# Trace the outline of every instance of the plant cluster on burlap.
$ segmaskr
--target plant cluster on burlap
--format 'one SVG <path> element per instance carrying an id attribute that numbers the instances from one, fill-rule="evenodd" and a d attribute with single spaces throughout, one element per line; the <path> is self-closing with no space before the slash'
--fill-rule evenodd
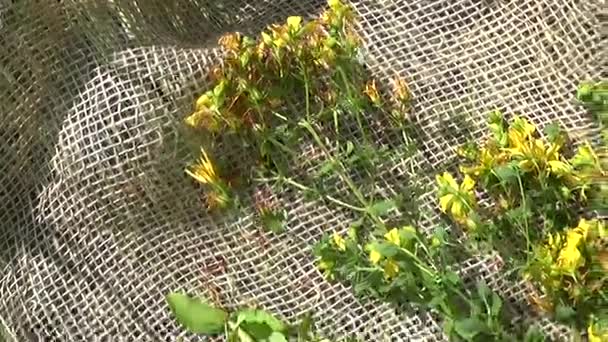
<path id="1" fill-rule="evenodd" d="M 360 182 L 363 177 L 371 187 L 382 162 L 395 153 L 407 159 L 415 153 L 415 143 L 408 133 L 411 95 L 404 78 L 394 77 L 392 91 L 384 93 L 361 61 L 361 41 L 355 32 L 353 10 L 338 0 L 328 0 L 328 9 L 319 17 L 306 22 L 300 17 L 288 17 L 285 23 L 268 27 L 255 39 L 234 32 L 219 39 L 224 55 L 222 63 L 211 70 L 209 77 L 214 85 L 196 101 L 195 109 L 185 122 L 203 140 L 199 159 L 186 169 L 187 174 L 203 186 L 209 211 L 241 206 L 248 188 L 254 188 L 253 203 L 262 225 L 277 234 L 284 229 L 285 213 L 267 192 L 287 187 L 302 192 L 307 199 L 323 200 L 354 212 L 356 219 L 346 234 L 328 234 L 313 248 L 319 270 L 330 280 L 350 285 L 357 296 L 385 301 L 403 309 L 414 307 L 432 311 L 442 320 L 446 336 L 452 341 L 545 341 L 538 327 L 514 322 L 515 310 L 484 282 L 475 280 L 457 270 L 467 251 L 479 255 L 497 251 L 505 266 L 530 285 L 529 304 L 540 312 L 586 332 L 589 341 L 606 341 L 608 315 L 598 309 L 608 307 L 608 232 L 605 222 L 592 216 L 591 203 L 602 203 L 605 191 L 606 161 L 587 141 L 575 147 L 565 131 L 555 124 L 544 126 L 544 132 L 523 117 L 514 116 L 508 121 L 499 110 L 488 115 L 489 137 L 481 142 L 469 142 L 457 150 L 462 161 L 457 172 L 443 171 L 436 175 L 437 207 L 458 231 L 452 233 L 446 225 L 426 233 L 418 229 L 416 219 L 400 225 L 388 217 L 402 212 L 417 201 L 406 201 L 406 196 L 380 197 Z M 285 341 L 291 337 L 303 341 L 325 341 L 313 332 L 311 316 L 305 317 L 299 326 L 291 327 L 259 308 L 244 308 L 231 312 L 183 294 L 174 293 L 166 297 L 178 321 L 191 332 L 205 334 L 224 334 L 229 341 Z M 602 117 L 605 105 L 603 85 L 582 85 L 577 97 Z M 296 170 L 302 157 L 302 141 L 310 141 L 323 159 L 318 166 Z M 402 140 L 397 147 L 379 143 L 373 137 L 376 124 L 381 123 Z M 347 194 L 338 197 L 324 186 L 324 180 L 345 186 Z M 237 166 L 231 161 L 230 151 L 244 157 Z"/>

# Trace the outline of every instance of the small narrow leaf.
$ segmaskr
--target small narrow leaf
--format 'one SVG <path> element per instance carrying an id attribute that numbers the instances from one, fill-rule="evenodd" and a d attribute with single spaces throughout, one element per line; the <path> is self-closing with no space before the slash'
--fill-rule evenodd
<path id="1" fill-rule="evenodd" d="M 299 340 L 308 340 L 310 337 L 310 333 L 312 329 L 313 322 L 312 320 L 312 316 L 310 312 L 308 312 L 303 316 L 299 325 L 298 326 L 298 336 Z"/>
<path id="2" fill-rule="evenodd" d="M 199 299 L 190 297 L 184 294 L 178 293 L 171 293 L 165 297 L 172 312 L 175 316 L 177 321 L 189 331 L 196 334 L 216 334 L 224 331 L 224 327 L 227 317 L 227 313 L 206 303 Z"/>
<path id="3" fill-rule="evenodd" d="M 346 144 L 346 155 L 350 155 L 354 150 L 354 144 L 350 141 L 349 140 Z"/>
<path id="4" fill-rule="evenodd" d="M 372 205 L 368 208 L 368 212 L 373 215 L 378 216 L 382 216 L 388 213 L 388 212 L 396 207 L 396 205 L 395 201 L 391 199 L 392 200 L 385 200 L 377 202 Z"/>

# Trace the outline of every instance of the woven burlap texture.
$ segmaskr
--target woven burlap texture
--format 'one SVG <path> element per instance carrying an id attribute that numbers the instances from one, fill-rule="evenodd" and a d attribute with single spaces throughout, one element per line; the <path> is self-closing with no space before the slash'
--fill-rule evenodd
<path id="1" fill-rule="evenodd" d="M 209 215 L 205 210 L 201 190 L 182 171 L 192 157 L 184 147 L 181 123 L 206 85 L 205 72 L 219 59 L 215 41 L 223 32 L 238 31 L 255 34 L 271 22 L 284 21 L 288 15 L 316 16 L 326 4 L 315 0 L 200 0 L 26 1 L 0 2 L 0 318 L 7 337 L 19 341 L 174 341 L 179 335 L 196 341 L 173 322 L 163 296 L 176 289 L 207 296 L 218 295 L 226 306 L 256 304 L 290 320 L 313 308 L 323 333 L 339 336 L 354 334 L 367 341 L 445 340 L 440 323 L 429 313 L 397 313 L 386 304 L 356 300 L 346 286 L 326 282 L 314 266 L 310 248 L 325 233 L 345 230 L 354 218 L 350 212 L 288 192 L 277 195 L 288 213 L 287 231 L 281 234 L 261 233 L 251 209 L 234 216 Z M 513 1 L 495 0 L 401 0 L 389 1 L 367 0 L 351 2 L 359 18 L 358 31 L 365 41 L 364 61 L 385 86 L 396 73 L 407 80 L 415 98 L 410 118 L 416 123 L 420 152 L 412 158 L 394 158 L 381 167 L 378 193 L 395 193 L 415 170 L 421 183 L 432 183 L 430 168 L 452 167 L 455 147 L 470 137 L 482 137 L 486 112 L 498 108 L 523 115 L 540 126 L 556 120 L 580 138 L 592 138 L 597 130 L 590 116 L 572 100 L 578 80 L 599 78 L 606 63 L 599 19 L 606 1 L 542 0 Z M 485 279 L 501 294 L 522 302 L 526 292 L 521 285 L 506 281 L 494 257 L 481 257 L 464 264 L 463 271 Z M 556 339 L 567 339 L 568 331 L 545 320 L 538 321 Z M 436 213 L 431 190 L 422 198 L 424 210 Z M 425 230 L 438 218 L 430 215 Z"/>

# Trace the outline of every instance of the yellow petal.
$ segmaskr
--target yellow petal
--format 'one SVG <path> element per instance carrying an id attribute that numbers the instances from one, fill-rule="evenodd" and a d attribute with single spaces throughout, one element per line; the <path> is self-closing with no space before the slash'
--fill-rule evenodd
<path id="1" fill-rule="evenodd" d="M 396 263 L 392 260 L 387 260 L 384 266 L 384 276 L 388 279 L 394 278 L 398 273 L 399 268 L 397 263 Z"/>
<path id="2" fill-rule="evenodd" d="M 392 229 L 384 235 L 385 239 L 390 242 L 394 244 L 399 246 L 400 244 L 400 236 L 399 231 L 395 228 Z"/>
<path id="3" fill-rule="evenodd" d="M 334 243 L 340 251 L 345 251 L 346 249 L 346 244 L 344 238 L 341 237 L 338 233 L 334 233 L 333 235 L 333 239 Z"/>
<path id="4" fill-rule="evenodd" d="M 558 160 L 552 160 L 548 162 L 549 169 L 550 167 L 551 172 L 557 175 L 564 175 L 570 173 L 572 170 L 570 166 L 570 165 Z"/>
<path id="5" fill-rule="evenodd" d="M 436 176 L 437 181 L 440 185 L 447 186 L 452 187 L 450 188 L 458 189 L 458 185 L 456 181 L 453 176 L 450 173 L 446 172 L 442 173 L 444 174 Z"/>
<path id="6" fill-rule="evenodd" d="M 473 189 L 475 185 L 475 181 L 468 175 L 465 175 L 465 176 L 461 185 L 461 190 L 467 192 L 471 192 Z"/>
<path id="7" fill-rule="evenodd" d="M 523 160 L 518 162 L 518 166 L 521 170 L 526 171 L 531 171 L 534 167 L 534 163 L 530 160 Z"/>
<path id="8" fill-rule="evenodd" d="M 291 16 L 287 18 L 287 25 L 290 29 L 295 30 L 299 30 L 301 26 L 302 18 L 303 17 L 297 16 Z"/>
<path id="9" fill-rule="evenodd" d="M 340 0 L 328 0 L 327 3 L 330 8 L 335 10 L 343 6 Z"/>
<path id="10" fill-rule="evenodd" d="M 267 45 L 272 45 L 272 38 L 268 33 L 264 32 L 262 32 L 262 41 Z"/>
<path id="11" fill-rule="evenodd" d="M 465 218 L 466 220 L 466 216 L 463 210 L 463 206 L 461 202 L 459 201 L 453 201 L 452 205 L 450 210 L 454 218 L 458 221 L 464 221 Z"/>
<path id="12" fill-rule="evenodd" d="M 455 196 L 452 194 L 447 194 L 441 197 L 440 198 L 440 205 L 442 212 L 447 213 L 450 203 L 451 203 Z"/>
<path id="13" fill-rule="evenodd" d="M 196 102 L 196 108 L 200 110 L 201 108 L 208 107 L 211 103 L 211 97 L 206 93 L 205 93 L 198 98 Z"/>
<path id="14" fill-rule="evenodd" d="M 560 251 L 557 262 L 558 266 L 563 270 L 569 273 L 573 273 L 585 262 L 582 260 L 582 256 L 576 245 L 572 246 L 573 245 L 568 245 Z"/>
<path id="15" fill-rule="evenodd" d="M 529 137 L 530 136 L 536 131 L 536 127 L 527 120 L 527 119 L 516 116 L 513 120 L 512 126 L 513 130 L 514 130 L 520 133 L 525 137 Z"/>
<path id="16" fill-rule="evenodd" d="M 579 221 L 577 228 L 578 229 L 582 232 L 583 232 L 583 234 L 586 238 L 587 233 L 590 229 L 591 228 L 591 224 L 597 224 L 597 220 L 587 220 L 583 218 L 582 217 Z"/>
<path id="17" fill-rule="evenodd" d="M 277 38 L 274 42 L 275 45 L 280 48 L 286 45 L 286 41 L 281 37 Z"/>
<path id="18" fill-rule="evenodd" d="M 369 254 L 369 258 L 373 265 L 374 264 L 378 264 L 378 263 L 381 259 L 382 258 L 381 254 L 376 251 L 372 249 Z"/>

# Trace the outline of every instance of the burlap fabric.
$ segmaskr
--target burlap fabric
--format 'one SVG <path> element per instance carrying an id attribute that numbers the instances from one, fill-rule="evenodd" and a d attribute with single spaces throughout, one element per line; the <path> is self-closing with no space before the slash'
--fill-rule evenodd
<path id="1" fill-rule="evenodd" d="M 205 72 L 217 60 L 216 39 L 222 33 L 236 30 L 254 34 L 271 22 L 282 21 L 289 15 L 316 16 L 326 4 L 315 0 L 226 0 L 134 0 L 86 1 L 1 1 L 0 10 L 0 318 L 6 338 L 21 341 L 173 341 L 180 335 L 195 341 L 173 322 L 163 297 L 167 292 L 180 289 L 207 296 L 217 295 L 225 305 L 256 304 L 290 320 L 313 308 L 322 332 L 332 336 L 354 334 L 367 341 L 445 340 L 440 323 L 429 313 L 397 313 L 385 304 L 357 301 L 346 286 L 327 283 L 315 268 L 309 248 L 326 232 L 344 231 L 354 218 L 351 213 L 319 201 L 310 202 L 296 192 L 280 193 L 277 198 L 288 211 L 287 232 L 280 234 L 261 233 L 250 209 L 227 217 L 205 213 L 201 191 L 182 171 L 192 157 L 181 133 L 181 121 L 191 110 L 194 99 L 206 88 Z M 525 116 L 540 125 L 556 120 L 578 137 L 593 138 L 597 131 L 590 116 L 572 100 L 577 81 L 606 76 L 606 39 L 600 21 L 606 1 L 542 0 L 515 1 L 493 0 L 385 0 L 352 1 L 359 18 L 359 32 L 365 41 L 364 61 L 382 81 L 398 73 L 407 79 L 415 98 L 411 114 L 420 150 L 414 158 L 391 157 L 379 170 L 378 192 L 387 194 L 403 191 L 407 182 L 431 183 L 433 170 L 452 166 L 455 146 L 472 136 L 482 137 L 486 112 L 498 108 Z M 524 299 L 525 287 L 505 280 L 494 257 L 479 257 L 462 266 L 474 278 L 484 277 L 493 287 L 514 301 Z M 431 188 L 422 198 L 427 230 L 437 217 Z M 545 320 L 537 320 L 556 339 L 568 339 L 568 331 Z"/>

